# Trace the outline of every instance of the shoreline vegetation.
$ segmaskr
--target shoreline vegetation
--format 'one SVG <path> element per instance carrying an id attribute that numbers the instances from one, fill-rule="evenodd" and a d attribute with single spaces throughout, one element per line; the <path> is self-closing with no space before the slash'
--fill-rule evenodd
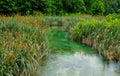
<path id="1" fill-rule="evenodd" d="M 48 51 L 45 51 L 46 46 L 45 43 L 45 36 L 46 32 L 44 32 L 47 27 L 45 26 L 43 26 L 42 22 L 37 19 L 37 18 L 29 16 L 21 17 L 22 16 L 17 16 L 15 17 L 1 17 L 0 20 L 0 61 L 0 76 L 35 76 L 36 72 L 38 68 L 42 58 L 44 57 L 47 52 Z"/>
<path id="2" fill-rule="evenodd" d="M 120 19 L 120 15 L 114 14 L 112 14 L 107 16 L 103 19 L 101 20 L 93 19 L 95 18 L 87 19 L 83 19 L 80 21 L 79 21 L 77 25 L 72 28 L 71 28 L 70 32 L 71 36 L 72 39 L 76 41 L 90 46 L 94 48 L 105 58 L 109 60 L 115 60 L 120 61 L 120 21 L 119 23 Z"/>
<path id="3" fill-rule="evenodd" d="M 75 41 L 79 43 L 88 45 L 95 49 L 105 58 L 109 60 L 113 60 L 120 61 L 120 8 L 120 0 L 0 0 L 0 76 L 36 76 L 36 72 L 38 68 L 38 67 L 44 58 L 45 58 L 51 53 L 50 50 L 55 49 L 56 52 L 61 51 L 57 49 L 62 49 L 63 52 L 65 51 L 63 49 L 71 49 L 68 47 L 76 48 L 72 45 L 69 46 L 69 40 L 68 40 L 64 46 L 63 43 L 65 42 L 64 40 L 71 39 L 71 41 Z M 52 31 L 51 30 L 53 26 L 57 27 L 56 32 Z M 54 41 L 55 37 L 58 42 L 54 42 L 49 44 L 49 40 Z M 52 36 L 51 39 L 47 39 L 49 34 Z M 62 29 L 62 33 L 58 32 Z M 62 39 L 58 39 L 59 37 L 62 38 Z"/>
<path id="4" fill-rule="evenodd" d="M 62 28 L 63 33 L 67 33 L 69 38 L 70 39 L 74 40 L 74 41 L 89 45 L 90 46 L 94 48 L 102 55 L 107 59 L 110 60 L 115 60 L 120 61 L 120 15 L 118 14 L 111 14 L 106 16 L 99 16 L 101 15 L 96 16 L 81 14 L 72 14 L 65 16 L 47 16 L 42 14 L 42 15 L 37 16 L 37 15 L 22 16 L 18 15 L 11 16 L 0 16 L 0 60 L 1 58 L 0 67 L 0 76 L 26 76 L 24 75 L 31 76 L 35 76 L 37 70 L 42 58 L 43 58 L 49 54 L 49 50 L 50 50 L 49 46 L 47 44 L 47 36 L 50 31 L 50 27 L 55 26 Z"/>

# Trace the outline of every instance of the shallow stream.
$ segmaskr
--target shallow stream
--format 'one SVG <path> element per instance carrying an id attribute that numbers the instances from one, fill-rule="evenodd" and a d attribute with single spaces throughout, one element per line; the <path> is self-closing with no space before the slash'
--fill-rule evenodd
<path id="1" fill-rule="evenodd" d="M 56 28 L 55 27 L 49 35 L 48 34 L 49 42 L 48 44 L 52 51 L 51 53 L 41 65 L 39 70 L 37 76 L 120 76 L 120 64 L 118 61 L 117 63 L 113 61 L 108 61 L 103 58 L 98 54 L 94 51 L 96 50 L 90 48 L 90 47 L 80 44 L 74 42 L 67 39 L 66 36 L 66 35 L 59 31 L 54 31 L 59 29 Z"/>

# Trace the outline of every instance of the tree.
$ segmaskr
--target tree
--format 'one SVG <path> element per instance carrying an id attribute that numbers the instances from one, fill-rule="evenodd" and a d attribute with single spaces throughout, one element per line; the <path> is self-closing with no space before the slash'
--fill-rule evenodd
<path id="1" fill-rule="evenodd" d="M 100 15 L 104 14 L 105 10 L 105 8 L 104 1 L 102 0 L 97 0 L 93 2 L 91 6 L 91 14 L 96 15 L 94 14 L 99 14 Z"/>
<path id="2" fill-rule="evenodd" d="M 83 0 L 62 0 L 63 4 L 63 9 L 68 13 L 80 13 L 78 12 L 85 13 L 86 12 L 86 8 Z"/>
<path id="3" fill-rule="evenodd" d="M 14 0 L 1 0 L 0 3 L 0 13 L 2 14 L 6 14 L 6 15 L 14 13 L 16 13 L 16 9 L 18 8 L 16 8 Z"/>
<path id="4" fill-rule="evenodd" d="M 106 6 L 105 11 L 106 9 L 105 14 L 116 13 L 117 13 L 119 6 L 119 4 L 120 0 L 105 0 L 105 8 Z"/>
<path id="5" fill-rule="evenodd" d="M 64 12 L 63 9 L 63 5 L 61 0 L 47 0 L 46 5 L 46 7 L 45 12 L 50 14 L 53 15 L 58 15 L 63 13 Z"/>
<path id="6" fill-rule="evenodd" d="M 93 4 L 94 0 L 84 0 L 85 5 L 86 9 L 86 13 L 91 14 L 92 13 L 91 10 L 92 2 Z"/>

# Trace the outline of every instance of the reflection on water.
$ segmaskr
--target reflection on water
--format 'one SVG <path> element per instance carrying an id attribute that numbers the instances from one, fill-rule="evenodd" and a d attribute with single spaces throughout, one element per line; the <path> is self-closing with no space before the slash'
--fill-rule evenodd
<path id="1" fill-rule="evenodd" d="M 120 64 L 118 63 L 111 62 L 108 64 L 103 63 L 103 62 L 100 57 L 99 57 L 95 55 L 85 55 L 81 53 L 76 52 L 75 54 L 71 55 L 51 55 L 48 60 L 45 66 L 39 67 L 41 68 L 39 72 L 38 76 L 120 76 L 120 74 L 116 72 L 120 72 L 117 70 L 120 69 Z"/>

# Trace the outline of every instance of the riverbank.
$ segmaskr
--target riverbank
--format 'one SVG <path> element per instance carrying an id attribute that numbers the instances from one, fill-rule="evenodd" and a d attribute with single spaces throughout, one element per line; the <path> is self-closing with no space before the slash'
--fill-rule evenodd
<path id="1" fill-rule="evenodd" d="M 50 26 L 50 31 L 47 36 L 48 39 L 47 46 L 49 46 L 49 52 L 50 52 L 48 56 L 43 60 L 43 62 L 39 68 L 38 73 L 37 71 L 37 76 L 94 76 L 119 76 L 120 74 L 119 75 L 120 66 L 119 62 L 117 63 L 113 61 L 110 61 L 104 60 L 104 58 L 97 53 L 95 49 L 93 49 L 90 47 L 86 45 L 78 43 L 69 39 L 69 35 L 66 33 L 62 31 L 62 27 L 60 27 L 52 26 L 51 28 Z"/>
<path id="2" fill-rule="evenodd" d="M 83 52 L 88 55 L 95 53 L 96 55 L 96 50 L 101 54 L 106 58 L 109 59 L 108 57 L 114 57 L 109 60 L 118 59 L 115 58 L 119 58 L 119 51 L 115 51 L 116 49 L 119 50 L 119 43 L 120 39 L 119 35 L 119 27 L 117 27 L 116 23 L 120 24 L 119 23 L 119 17 L 116 19 L 115 17 L 111 17 L 104 21 L 105 17 L 103 16 L 80 15 L 72 16 L 67 16 L 63 17 L 59 16 L 38 16 L 40 17 L 32 16 L 21 16 L 17 15 L 13 17 L 7 17 L 1 16 L 0 23 L 0 58 L 2 62 L 0 64 L 1 69 L 0 74 L 0 76 L 8 75 L 12 76 L 13 75 L 19 75 L 23 76 L 26 75 L 28 76 L 35 75 L 38 67 L 41 62 L 42 59 L 47 57 L 50 54 L 65 54 L 69 55 L 79 51 L 79 52 Z M 94 46 L 95 51 L 94 49 L 90 47 L 93 43 L 98 49 L 97 50 Z M 107 44 L 111 43 L 110 41 L 115 42 L 112 47 Z M 79 27 L 82 28 L 82 32 L 80 28 L 74 30 L 75 27 Z M 89 37 L 91 41 L 97 41 L 96 43 L 90 42 Z M 102 42 L 98 48 L 98 46 L 99 42 L 102 41 Z M 99 24 L 101 25 L 99 27 L 94 25 Z M 74 31 L 78 34 L 74 36 Z M 85 27 L 81 27 L 82 25 L 86 25 Z M 102 54 L 102 50 L 106 52 Z M 95 29 L 94 33 L 90 33 L 94 30 Z M 94 36 L 94 38 L 93 39 L 90 37 Z M 106 24 L 106 26 L 105 26 L 101 24 Z M 107 25 L 111 25 L 108 28 Z M 83 45 L 85 44 L 89 45 L 89 46 Z M 84 39 L 81 39 L 81 35 L 82 37 Z M 104 43 L 105 47 L 102 44 Z M 111 49 L 114 49 L 113 52 Z M 111 39 L 112 36 L 113 41 Z M 106 50 L 110 48 L 110 50 Z M 105 34 L 110 33 L 107 35 Z M 108 29 L 111 28 L 110 30 Z M 74 41 L 76 40 L 77 42 Z"/>
<path id="3" fill-rule="evenodd" d="M 79 22 L 77 25 L 72 28 L 71 28 L 70 32 L 71 36 L 72 39 L 77 41 L 78 42 L 86 44 L 96 49 L 98 52 L 99 53 L 104 57 L 109 60 L 115 60 L 120 61 L 120 51 L 119 53 L 120 47 L 120 24 L 119 20 L 120 22 L 119 16 L 120 18 L 120 15 L 112 14 L 114 15 L 109 15 L 105 18 L 101 20 L 97 20 L 93 18 L 89 19 L 84 19 L 80 21 Z"/>
<path id="4" fill-rule="evenodd" d="M 45 43 L 45 34 L 47 33 L 43 31 L 45 31 L 47 27 L 42 27 L 44 26 L 41 21 L 40 21 L 34 17 L 28 16 L 17 16 L 15 17 L 1 17 L 0 20 L 0 61 L 0 76 L 35 76 L 36 72 L 38 68 L 36 67 L 39 67 L 39 63 L 40 63 L 43 56 L 45 56 L 47 51 L 45 51 L 46 46 Z"/>

